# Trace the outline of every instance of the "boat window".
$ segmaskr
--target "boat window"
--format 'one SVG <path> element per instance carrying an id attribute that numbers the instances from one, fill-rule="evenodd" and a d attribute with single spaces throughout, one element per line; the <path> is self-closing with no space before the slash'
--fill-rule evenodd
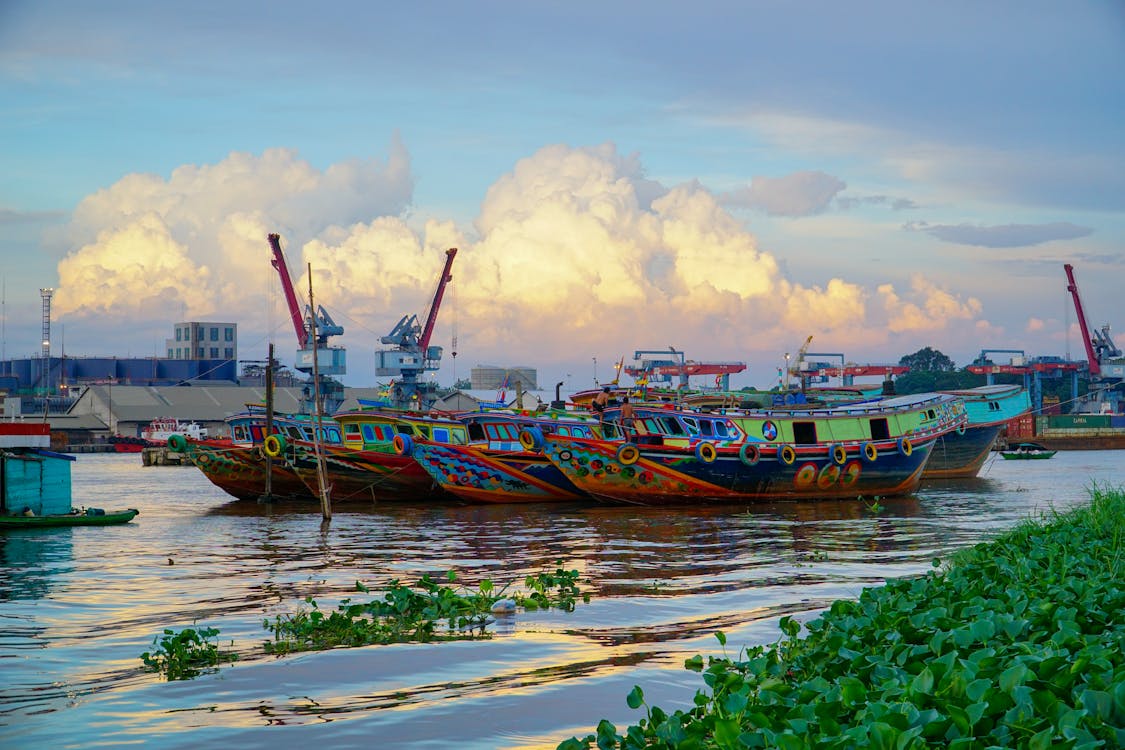
<path id="1" fill-rule="evenodd" d="M 452 436 L 451 443 L 455 445 L 466 445 L 467 441 L 466 430 L 463 428 L 454 428 Z"/>
<path id="2" fill-rule="evenodd" d="M 610 439 L 616 438 L 620 436 L 616 424 L 611 422 L 605 422 L 602 427 L 602 432 L 603 438 Z"/>
<path id="3" fill-rule="evenodd" d="M 714 437 L 714 423 L 709 420 L 699 420 L 698 424 L 699 432 L 703 437 Z"/>
<path id="4" fill-rule="evenodd" d="M 486 425 L 486 431 L 487 435 L 490 440 L 500 440 L 499 435 L 497 430 L 497 426 L 493 424 Z"/>
<path id="5" fill-rule="evenodd" d="M 360 432 L 357 424 L 344 424 L 344 433 L 348 440 L 358 440 L 360 437 Z"/>
<path id="6" fill-rule="evenodd" d="M 362 432 L 364 441 L 370 443 L 379 442 L 379 438 L 377 438 L 374 427 L 369 424 L 362 424 Z"/>
<path id="7" fill-rule="evenodd" d="M 664 434 L 671 435 L 683 435 L 687 434 L 683 425 L 677 420 L 673 418 L 665 418 L 661 417 L 659 421 L 663 429 L 661 430 Z"/>
<path id="8" fill-rule="evenodd" d="M 699 425 L 697 421 L 694 417 L 683 417 L 682 421 L 687 428 L 688 433 L 699 433 Z"/>
<path id="9" fill-rule="evenodd" d="M 301 431 L 298 427 L 290 425 L 285 428 L 285 432 L 291 437 L 295 439 L 302 440 L 306 437 Z"/>
<path id="10" fill-rule="evenodd" d="M 235 441 L 247 441 L 247 431 L 244 425 L 235 425 L 232 430 L 232 436 Z"/>
<path id="11" fill-rule="evenodd" d="M 817 440 L 816 422 L 793 422 L 794 442 L 800 445 L 815 444 Z"/>
<path id="12" fill-rule="evenodd" d="M 395 426 L 396 431 L 400 434 L 411 435 L 417 434 L 416 430 L 410 425 L 406 424 L 400 424 Z"/>
<path id="13" fill-rule="evenodd" d="M 875 440 L 882 440 L 889 439 L 890 433 L 887 418 L 883 417 L 870 419 L 870 424 L 871 438 Z"/>
<path id="14" fill-rule="evenodd" d="M 927 411 L 927 419 L 931 420 L 935 419 L 936 415 L 934 410 L 932 409 L 931 409 Z"/>
<path id="15" fill-rule="evenodd" d="M 570 436 L 571 434 L 570 428 L 566 426 L 557 426 L 556 434 L 564 436 Z"/>
<path id="16" fill-rule="evenodd" d="M 435 442 L 446 443 L 450 443 L 450 433 L 448 428 L 442 427 L 434 427 L 432 430 L 432 438 Z"/>
<path id="17" fill-rule="evenodd" d="M 724 422 L 714 422 L 715 434 L 718 437 L 726 439 L 731 437 L 727 424 Z"/>
<path id="18" fill-rule="evenodd" d="M 476 441 L 485 440 L 485 434 L 484 427 L 480 424 L 475 422 L 468 425 L 468 433 L 469 439 Z"/>

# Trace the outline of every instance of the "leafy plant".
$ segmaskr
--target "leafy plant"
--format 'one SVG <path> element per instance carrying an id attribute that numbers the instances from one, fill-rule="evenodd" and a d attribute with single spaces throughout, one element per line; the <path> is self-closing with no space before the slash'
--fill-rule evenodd
<path id="1" fill-rule="evenodd" d="M 625 699 L 630 708 L 644 708 L 646 716 L 622 733 L 608 721 L 599 722 L 595 734 L 562 742 L 558 749 L 611 748 L 895 748 L 1088 748 L 1125 746 L 1125 620 L 1119 616 L 1125 606 L 1125 492 L 1093 489 L 1089 507 L 1024 524 L 994 541 L 957 553 L 947 569 L 865 590 L 857 601 L 836 601 L 826 614 L 806 624 L 807 636 L 799 639 L 801 624 L 786 616 L 779 621 L 784 636 L 774 644 L 741 650 L 737 657 L 692 657 L 684 665 L 701 674 L 707 687 L 696 693 L 693 708 L 669 713 L 646 704 L 638 686 Z M 715 634 L 725 648 L 725 635 Z"/>
<path id="2" fill-rule="evenodd" d="M 489 579 L 482 580 L 475 590 L 441 584 L 426 575 L 412 587 L 393 579 L 381 599 L 363 603 L 353 603 L 350 598 L 343 600 L 335 611 L 324 613 L 310 596 L 304 600 L 309 608 L 263 621 L 263 626 L 273 634 L 273 640 L 265 643 L 265 651 L 276 654 L 350 646 L 414 641 L 457 640 L 491 637 L 485 626 L 492 620 L 491 611 L 494 604 L 505 597 L 507 586 L 498 590 Z M 516 604 L 527 609 L 557 607 L 567 611 L 573 610 L 577 597 L 589 602 L 589 595 L 579 592 L 577 571 L 566 571 L 559 567 L 552 573 L 543 572 L 526 577 L 525 584 L 529 592 L 513 595 Z M 456 583 L 456 574 L 450 570 L 446 580 L 451 584 Z M 370 593 L 366 586 L 357 581 L 356 591 Z"/>
<path id="3" fill-rule="evenodd" d="M 222 662 L 232 662 L 237 660 L 237 655 L 231 651 L 221 651 L 213 640 L 220 631 L 214 628 L 206 628 L 198 630 L 188 628 L 177 633 L 171 629 L 164 629 L 163 634 L 155 637 L 153 642 L 154 650 L 141 653 L 141 658 L 148 670 L 163 673 L 168 680 L 190 679 L 211 667 L 216 667 Z"/>

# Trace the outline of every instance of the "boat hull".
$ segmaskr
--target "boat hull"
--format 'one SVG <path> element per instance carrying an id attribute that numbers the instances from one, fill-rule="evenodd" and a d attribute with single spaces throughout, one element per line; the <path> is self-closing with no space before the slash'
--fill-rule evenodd
<path id="1" fill-rule="evenodd" d="M 332 500 L 360 500 L 375 502 L 403 500 L 412 501 L 429 499 L 435 496 L 435 484 L 432 478 L 411 456 L 372 450 L 363 450 L 341 445 L 327 445 L 321 447 L 324 456 L 326 485 L 330 486 Z M 315 447 L 310 443 L 295 441 L 284 457 L 290 468 L 312 494 L 317 497 L 319 484 Z"/>
<path id="2" fill-rule="evenodd" d="M 613 502 L 646 505 L 746 502 L 786 499 L 849 499 L 903 495 L 917 490 L 923 469 L 935 443 L 932 437 L 902 450 L 896 441 L 873 442 L 874 459 L 855 447 L 836 458 L 822 446 L 799 447 L 791 454 L 764 443 L 753 456 L 736 446 L 720 447 L 707 462 L 690 449 L 638 447 L 636 461 L 623 452 L 625 443 L 546 436 L 543 445 L 544 454 L 580 489 L 597 498 Z"/>
<path id="3" fill-rule="evenodd" d="M 413 457 L 440 487 L 463 500 L 484 503 L 521 503 L 570 502 L 589 498 L 586 494 L 577 488 L 562 471 L 543 455 L 524 451 L 496 451 L 483 448 L 419 442 L 414 444 Z"/>
<path id="4" fill-rule="evenodd" d="M 242 500 L 258 500 L 266 494 L 266 477 L 270 476 L 270 496 L 275 499 L 286 500 L 307 500 L 316 498 L 292 469 L 282 460 L 267 461 L 259 446 L 243 446 L 223 441 L 198 440 L 184 439 L 181 452 L 217 487 L 233 497 Z"/>
<path id="5" fill-rule="evenodd" d="M 136 509 L 130 509 L 99 514 L 77 513 L 40 516 L 0 516 L 0 529 L 33 528 L 47 528 L 81 526 L 102 526 L 128 523 L 140 512 Z"/>
<path id="6" fill-rule="evenodd" d="M 923 480 L 976 477 L 989 455 L 1004 425 L 999 423 L 975 427 L 966 427 L 963 434 L 959 434 L 955 430 L 939 437 L 922 475 Z"/>

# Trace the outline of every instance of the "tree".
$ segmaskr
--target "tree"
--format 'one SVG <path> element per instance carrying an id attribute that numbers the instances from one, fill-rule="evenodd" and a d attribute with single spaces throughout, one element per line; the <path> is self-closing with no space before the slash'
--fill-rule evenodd
<path id="1" fill-rule="evenodd" d="M 899 365 L 909 366 L 912 372 L 953 372 L 956 368 L 955 363 L 943 353 L 930 347 L 926 347 L 912 354 L 903 356 L 899 361 Z"/>

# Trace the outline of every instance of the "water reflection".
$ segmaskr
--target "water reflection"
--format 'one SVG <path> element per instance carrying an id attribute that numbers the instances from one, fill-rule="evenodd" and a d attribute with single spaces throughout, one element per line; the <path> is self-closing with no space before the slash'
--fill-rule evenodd
<path id="1" fill-rule="evenodd" d="M 928 570 L 931 561 L 1041 510 L 1083 501 L 1090 480 L 1125 482 L 1117 454 L 1063 455 L 1035 467 L 989 465 L 981 479 L 926 483 L 914 497 L 859 502 L 782 502 L 745 507 L 647 508 L 574 505 L 465 506 L 450 503 L 340 507 L 324 529 L 316 503 L 264 505 L 230 501 L 193 468 L 141 467 L 134 457 L 80 457 L 73 478 L 81 504 L 142 509 L 136 522 L 119 527 L 0 533 L 0 654 L 6 678 L 0 686 L 0 745 L 121 743 L 141 738 L 158 746 L 188 745 L 191 728 L 209 727 L 209 739 L 251 747 L 278 743 L 263 727 L 333 722 L 317 734 L 334 747 L 369 745 L 371 736 L 413 747 L 477 747 L 534 746 L 533 737 L 551 737 L 550 748 L 575 724 L 585 731 L 612 709 L 625 722 L 624 694 L 647 673 L 655 684 L 645 694 L 688 700 L 699 682 L 679 668 L 686 653 L 714 648 L 713 631 L 725 630 L 735 644 L 776 640 L 778 616 L 813 613 L 835 598 L 856 595 L 862 586 Z M 375 591 L 396 579 L 407 583 L 454 569 L 462 583 L 519 584 L 526 575 L 556 568 L 578 568 L 593 599 L 572 612 L 521 613 L 497 626 L 493 641 L 376 647 L 276 659 L 262 653 L 262 619 L 295 610 L 307 596 L 330 609 L 362 580 Z M 142 671 L 138 656 L 164 627 L 194 626 L 217 626 L 242 657 L 237 665 L 187 683 L 167 684 Z M 100 727 L 97 739 L 85 730 L 96 716 Z M 480 732 L 466 740 L 458 729 L 470 726 Z"/>

